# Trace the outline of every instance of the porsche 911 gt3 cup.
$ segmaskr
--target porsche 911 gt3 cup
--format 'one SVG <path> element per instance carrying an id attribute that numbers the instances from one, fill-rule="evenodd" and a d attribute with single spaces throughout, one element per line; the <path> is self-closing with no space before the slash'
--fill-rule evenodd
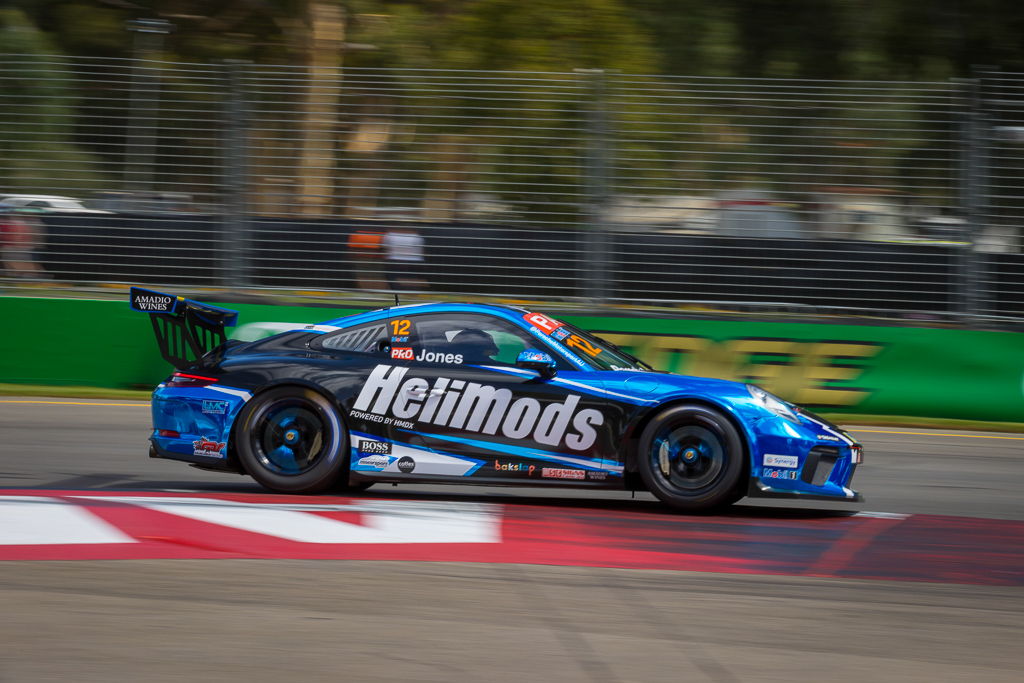
<path id="1" fill-rule="evenodd" d="M 728 505 L 745 496 L 860 501 L 849 485 L 862 456 L 861 445 L 842 429 L 751 384 L 659 372 L 601 338 L 539 312 L 498 305 L 437 303 L 390 307 L 294 328 L 254 342 L 227 340 L 224 330 L 238 319 L 234 311 L 140 288 L 131 288 L 132 308 L 150 314 L 163 356 L 178 369 L 153 392 L 151 456 L 187 462 L 204 469 L 246 473 L 274 492 L 307 493 L 388 483 L 455 483 L 647 490 L 673 508 L 694 512 Z"/>

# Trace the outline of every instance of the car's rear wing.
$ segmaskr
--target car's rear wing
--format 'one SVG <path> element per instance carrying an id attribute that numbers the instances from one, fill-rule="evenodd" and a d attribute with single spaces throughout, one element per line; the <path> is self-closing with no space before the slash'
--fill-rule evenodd
<path id="1" fill-rule="evenodd" d="M 160 349 L 162 357 L 178 369 L 186 367 L 226 341 L 225 327 L 236 326 L 238 312 L 177 296 L 131 286 L 130 293 L 130 305 L 133 310 L 149 314 Z"/>

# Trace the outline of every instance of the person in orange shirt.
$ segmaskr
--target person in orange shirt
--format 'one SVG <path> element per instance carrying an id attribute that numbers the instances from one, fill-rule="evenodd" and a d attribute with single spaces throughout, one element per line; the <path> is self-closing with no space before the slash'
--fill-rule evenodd
<path id="1" fill-rule="evenodd" d="M 365 290 L 380 290 L 385 289 L 382 271 L 382 234 L 371 230 L 361 229 L 351 233 L 348 239 L 347 246 L 355 279 L 359 288 Z"/>

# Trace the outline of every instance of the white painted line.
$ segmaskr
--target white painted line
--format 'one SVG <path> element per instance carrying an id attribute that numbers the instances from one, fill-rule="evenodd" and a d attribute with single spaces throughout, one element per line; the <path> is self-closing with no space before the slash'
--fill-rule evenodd
<path id="1" fill-rule="evenodd" d="M 0 545 L 100 544 L 109 543 L 136 543 L 135 539 L 126 535 L 113 526 L 92 514 L 86 509 L 54 498 L 30 496 L 0 496 Z"/>
<path id="2" fill-rule="evenodd" d="M 906 519 L 912 515 L 902 513 L 877 512 L 866 511 L 862 512 L 859 512 L 852 516 L 888 519 Z"/>
<path id="3" fill-rule="evenodd" d="M 407 504 L 401 501 L 386 501 L 362 502 L 351 505 L 300 505 L 272 506 L 241 503 L 207 498 L 104 496 L 101 500 L 134 504 L 168 514 L 303 543 L 332 544 L 369 543 L 386 544 L 435 543 L 494 543 L 500 541 L 500 516 L 494 513 L 495 508 L 478 505 L 462 505 L 454 507 L 449 503 L 432 504 L 426 503 Z M 317 511 L 360 512 L 363 516 L 364 524 L 340 521 L 311 513 Z"/>
<path id="4" fill-rule="evenodd" d="M 847 431 L 862 433 L 888 434 L 899 435 L 929 436 L 940 437 L 963 438 L 995 439 L 1002 440 L 1019 440 L 1024 441 L 1024 436 L 1001 436 L 990 434 L 968 434 L 946 433 L 934 431 L 929 432 L 909 431 L 880 430 L 856 428 L 852 428 Z"/>

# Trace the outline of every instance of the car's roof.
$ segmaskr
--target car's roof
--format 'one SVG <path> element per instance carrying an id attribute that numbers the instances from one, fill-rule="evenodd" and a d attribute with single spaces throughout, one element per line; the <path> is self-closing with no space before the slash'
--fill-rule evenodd
<path id="1" fill-rule="evenodd" d="M 512 320 L 521 319 L 523 314 L 529 312 L 525 309 L 506 305 L 495 304 L 448 302 L 430 302 L 393 306 L 374 310 L 324 321 L 324 324 L 348 327 L 354 325 L 386 318 L 410 314 L 439 313 L 478 313 L 496 315 Z"/>

